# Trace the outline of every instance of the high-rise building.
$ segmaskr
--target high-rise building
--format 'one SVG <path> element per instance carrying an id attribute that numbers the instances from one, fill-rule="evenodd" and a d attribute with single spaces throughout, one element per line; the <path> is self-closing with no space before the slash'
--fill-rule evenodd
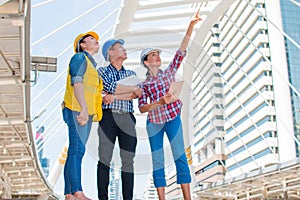
<path id="1" fill-rule="evenodd" d="M 44 130 L 45 130 L 44 126 L 41 126 L 36 132 L 36 137 L 35 137 L 37 149 L 38 149 L 38 155 L 40 162 L 41 162 L 43 155 L 43 148 L 42 148 L 44 144 Z"/>
<path id="2" fill-rule="evenodd" d="M 108 193 L 109 199 L 114 200 L 119 200 L 123 199 L 122 196 L 122 189 L 120 177 L 120 171 L 118 167 L 117 169 L 113 161 L 110 168 L 110 176 L 109 189 Z"/>
<path id="3" fill-rule="evenodd" d="M 42 126 L 37 130 L 36 135 L 36 145 L 38 153 L 39 160 L 45 176 L 48 177 L 49 173 L 50 163 L 50 159 L 47 158 L 43 156 L 43 152 L 44 138 L 44 130 L 45 130 L 44 126 Z"/>
<path id="4" fill-rule="evenodd" d="M 153 179 L 152 175 L 149 175 L 147 181 L 146 187 L 144 191 L 143 200 L 154 200 L 158 199 L 158 197 L 156 189 L 154 186 Z"/>
<path id="5" fill-rule="evenodd" d="M 295 143 L 295 136 L 299 138 L 299 101 L 297 93 L 290 85 L 289 81 L 299 89 L 300 83 L 297 78 L 299 74 L 299 50 L 288 36 L 299 41 L 300 31 L 299 21 L 300 11 L 299 3 L 293 1 L 265 0 L 236 0 L 210 30 L 203 43 L 196 63 L 191 87 L 193 92 L 192 105 L 190 109 L 195 137 L 193 149 L 196 181 L 206 184 L 225 178 L 231 178 L 261 168 L 274 164 L 288 161 L 294 159 L 297 154 L 297 147 Z"/>
<path id="6" fill-rule="evenodd" d="M 300 89 L 300 80 L 299 82 L 300 70 L 299 68 L 300 64 L 300 56 L 299 58 L 300 52 L 299 48 L 300 40 L 300 23 L 299 19 L 300 15 L 300 5 L 299 1 L 290 1 L 280 0 L 282 17 L 283 25 L 283 31 L 288 34 L 288 36 L 292 38 L 295 41 L 293 42 L 286 37 L 285 38 L 285 43 L 287 60 L 288 68 L 289 80 L 294 87 L 299 91 Z M 292 108 L 293 112 L 294 124 L 295 135 L 298 140 L 300 140 L 300 105 L 299 92 L 298 95 L 295 91 L 291 90 L 292 102 Z M 297 157 L 300 157 L 300 148 L 297 143 Z"/>

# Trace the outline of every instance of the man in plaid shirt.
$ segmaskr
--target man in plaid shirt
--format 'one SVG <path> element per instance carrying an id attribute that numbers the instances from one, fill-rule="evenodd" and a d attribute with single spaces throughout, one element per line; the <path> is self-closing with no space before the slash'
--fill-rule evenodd
<path id="1" fill-rule="evenodd" d="M 165 189 L 166 183 L 164 167 L 164 160 L 163 139 L 165 131 L 170 143 L 177 173 L 177 183 L 181 185 L 184 199 L 189 200 L 191 199 L 190 189 L 191 177 L 190 172 L 185 153 L 184 146 L 182 126 L 180 115 L 182 103 L 178 97 L 169 91 L 171 83 L 175 81 L 175 75 L 182 61 L 186 54 L 186 49 L 192 33 L 194 25 L 201 20 L 198 10 L 191 20 L 184 38 L 170 65 L 163 71 L 160 68 L 161 64 L 161 60 L 160 56 L 161 50 L 154 48 L 148 48 L 143 50 L 141 54 L 141 64 L 148 69 L 146 80 L 142 84 L 143 93 L 139 100 L 139 109 L 141 113 L 148 112 L 147 123 L 147 130 L 152 154 L 153 172 L 153 176 L 154 184 L 157 189 L 159 200 L 165 200 Z M 148 99 L 151 101 L 148 103 Z"/>
<path id="2" fill-rule="evenodd" d="M 99 159 L 97 173 L 98 196 L 99 200 L 108 200 L 109 173 L 111 160 L 116 139 L 118 136 L 118 140 L 120 148 L 120 153 L 122 164 L 121 172 L 122 186 L 123 200 L 132 200 L 133 196 L 134 176 L 133 161 L 135 154 L 136 146 L 137 142 L 135 126 L 136 120 L 133 114 L 133 104 L 132 99 L 137 98 L 141 95 L 141 89 L 138 85 L 133 86 L 125 85 L 119 83 L 120 80 L 130 76 L 135 76 L 135 72 L 124 68 L 123 63 L 127 58 L 126 50 L 123 45 L 125 40 L 119 39 L 118 40 L 112 39 L 105 42 L 102 48 L 102 53 L 106 61 L 110 62 L 109 66 L 99 68 L 98 72 L 103 81 L 103 102 L 102 106 L 103 112 L 103 117 L 99 124 L 98 132 L 99 140 Z"/>

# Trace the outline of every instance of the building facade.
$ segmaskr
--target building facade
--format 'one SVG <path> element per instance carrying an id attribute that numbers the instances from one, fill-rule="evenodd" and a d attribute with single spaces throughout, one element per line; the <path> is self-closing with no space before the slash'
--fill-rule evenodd
<path id="1" fill-rule="evenodd" d="M 233 178 L 246 173 L 275 164 L 286 162 L 295 159 L 299 153 L 299 147 L 295 141 L 299 141 L 299 92 L 295 89 L 300 89 L 299 74 L 299 47 L 292 40 L 299 43 L 300 29 L 299 23 L 300 9 L 300 4 L 295 1 L 275 0 L 237 0 L 213 26 L 203 42 L 195 64 L 191 88 L 192 94 L 190 101 L 189 115 L 193 125 L 194 140 L 192 149 L 196 184 L 206 185 L 224 179 Z"/>
<path id="2" fill-rule="evenodd" d="M 286 1 L 282 0 L 280 1 L 282 17 L 283 25 L 283 31 L 288 34 L 288 35 L 285 39 L 286 54 L 287 58 L 289 78 L 290 83 L 299 91 L 300 89 L 300 83 L 299 81 L 300 71 L 299 67 L 300 63 L 300 58 L 299 56 L 300 52 L 299 48 L 300 40 L 300 21 L 298 20 L 300 16 L 300 3 L 296 1 Z M 294 126 L 295 135 L 299 142 L 300 136 L 300 118 L 299 114 L 300 110 L 300 105 L 299 94 L 293 90 L 291 90 L 292 101 L 292 105 Z M 297 150 L 297 157 L 299 157 L 300 149 L 299 145 L 296 142 Z M 290 37 L 295 41 L 291 42 L 287 37 Z"/>
<path id="3" fill-rule="evenodd" d="M 299 6 L 292 5 L 286 1 L 281 1 L 258 0 L 247 1 L 239 0 L 231 6 L 210 31 L 203 45 L 203 50 L 199 57 L 193 77 L 192 89 L 193 93 L 193 106 L 190 112 L 193 113 L 194 133 L 195 137 L 193 150 L 195 154 L 194 158 L 196 162 L 195 171 L 198 182 L 209 183 L 226 178 L 231 178 L 264 167 L 277 163 L 288 161 L 296 157 L 296 149 L 294 137 L 296 128 L 293 122 L 297 121 L 297 117 L 295 104 L 296 100 L 291 98 L 289 82 L 297 75 L 296 66 L 300 58 L 288 51 L 297 52 L 291 48 L 291 43 L 284 37 L 283 27 L 286 27 L 284 31 L 289 34 L 289 29 L 295 31 L 298 26 L 293 22 L 299 11 Z M 284 10 L 291 6 L 298 11 L 287 12 Z"/>
<path id="4" fill-rule="evenodd" d="M 155 187 L 154 186 L 153 179 L 152 175 L 149 175 L 147 181 L 146 187 L 144 191 L 143 198 L 143 200 L 154 200 L 158 199 L 158 195 Z"/>
<path id="5" fill-rule="evenodd" d="M 109 189 L 108 193 L 109 199 L 114 200 L 122 200 L 122 189 L 120 177 L 121 173 L 120 169 L 112 162 L 110 169 L 110 176 Z"/>
<path id="6" fill-rule="evenodd" d="M 50 159 L 46 157 L 45 158 L 43 154 L 44 144 L 44 133 L 45 129 L 44 126 L 42 126 L 37 130 L 35 139 L 38 151 L 38 157 L 42 168 L 45 176 L 48 177 L 50 168 Z"/>

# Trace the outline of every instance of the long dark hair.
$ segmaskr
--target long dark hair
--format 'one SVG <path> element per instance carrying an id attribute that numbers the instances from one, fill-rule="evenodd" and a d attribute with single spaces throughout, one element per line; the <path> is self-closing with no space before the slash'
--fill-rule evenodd
<path id="1" fill-rule="evenodd" d="M 149 54 L 145 56 L 143 60 L 142 64 L 147 70 L 146 75 L 149 75 L 150 74 L 148 66 L 147 67 L 144 63 L 144 61 L 147 61 L 148 60 L 148 56 Z"/>

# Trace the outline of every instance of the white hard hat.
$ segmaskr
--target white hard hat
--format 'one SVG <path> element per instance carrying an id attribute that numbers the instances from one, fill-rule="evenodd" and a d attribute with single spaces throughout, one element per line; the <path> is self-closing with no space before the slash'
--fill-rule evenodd
<path id="1" fill-rule="evenodd" d="M 161 49 L 155 48 L 148 48 L 144 49 L 141 53 L 140 57 L 141 65 L 142 65 L 146 67 L 144 64 L 144 60 L 147 55 L 152 52 L 157 52 L 161 53 Z"/>

